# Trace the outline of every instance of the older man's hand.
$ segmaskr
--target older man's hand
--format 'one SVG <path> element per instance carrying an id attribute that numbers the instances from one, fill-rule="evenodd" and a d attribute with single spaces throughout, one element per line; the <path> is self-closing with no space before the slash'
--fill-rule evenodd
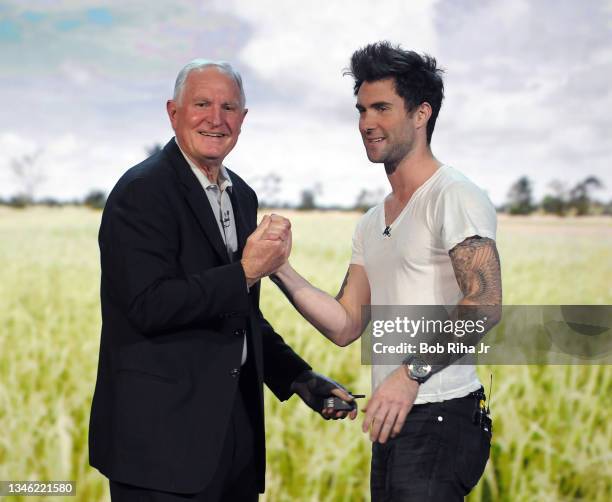
<path id="1" fill-rule="evenodd" d="M 357 415 L 357 405 L 352 395 L 342 385 L 327 377 L 310 370 L 304 370 L 291 385 L 291 390 L 299 396 L 308 406 L 327 420 L 332 419 L 343 419 L 348 416 L 353 421 Z M 325 408 L 326 399 L 335 396 L 353 405 L 353 409 L 349 411 L 336 411 L 332 408 Z"/>
<path id="2" fill-rule="evenodd" d="M 249 287 L 263 277 L 270 275 L 286 262 L 291 251 L 291 225 L 289 220 L 278 215 L 264 216 L 261 222 L 253 233 L 247 239 L 241 262 L 247 279 L 247 283 Z"/>

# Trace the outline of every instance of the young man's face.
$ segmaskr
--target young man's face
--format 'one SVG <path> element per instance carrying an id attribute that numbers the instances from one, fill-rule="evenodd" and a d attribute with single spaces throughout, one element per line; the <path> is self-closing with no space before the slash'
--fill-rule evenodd
<path id="1" fill-rule="evenodd" d="M 413 148 L 416 135 L 416 129 L 412 115 L 407 112 L 403 99 L 396 92 L 393 78 L 363 83 L 358 90 L 356 106 L 360 114 L 359 123 L 359 128 L 368 158 L 371 162 L 389 165 L 397 165 Z"/>
<path id="2" fill-rule="evenodd" d="M 207 165 L 220 165 L 225 157 L 234 147 L 239 137 L 242 123 L 247 111 L 240 102 L 240 92 L 237 84 L 230 76 L 214 67 L 209 67 L 202 70 L 194 70 L 188 76 L 178 100 L 170 100 L 167 105 L 168 113 L 180 147 L 193 161 Z"/>

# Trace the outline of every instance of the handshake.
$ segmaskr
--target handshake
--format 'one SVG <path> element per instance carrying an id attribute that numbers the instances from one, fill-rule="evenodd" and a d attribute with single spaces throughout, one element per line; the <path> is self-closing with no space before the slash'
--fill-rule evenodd
<path id="1" fill-rule="evenodd" d="M 288 219 L 278 215 L 273 214 L 264 216 L 261 222 L 252 234 L 247 239 L 241 262 L 249 288 L 259 280 L 276 272 L 280 267 L 286 263 L 290 254 L 292 245 L 291 224 Z"/>

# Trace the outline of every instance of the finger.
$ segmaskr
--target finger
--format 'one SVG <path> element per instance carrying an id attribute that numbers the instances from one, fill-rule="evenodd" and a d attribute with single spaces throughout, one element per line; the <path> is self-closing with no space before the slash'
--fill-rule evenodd
<path id="1" fill-rule="evenodd" d="M 378 439 L 378 441 L 382 444 L 386 443 L 393 428 L 397 418 L 398 412 L 398 408 L 391 408 L 388 413 L 383 424 L 382 425 Z"/>
<path id="2" fill-rule="evenodd" d="M 394 425 L 391 435 L 391 437 L 395 437 L 400 434 L 407 416 L 411 409 L 411 407 L 402 407 L 399 412 Z"/>
<path id="3" fill-rule="evenodd" d="M 387 414 L 389 410 L 381 406 L 378 412 L 374 415 L 371 428 L 370 429 L 370 438 L 373 443 L 378 440 L 382 429 L 384 424 L 386 420 Z"/>
<path id="4" fill-rule="evenodd" d="M 355 409 L 350 412 L 349 415 L 350 420 L 355 420 L 358 414 L 358 411 L 356 407 Z"/>
<path id="5" fill-rule="evenodd" d="M 291 228 L 291 224 L 290 220 L 282 216 L 275 213 L 272 213 L 270 216 L 272 222 L 274 223 L 281 224 L 287 228 Z"/>
<path id="6" fill-rule="evenodd" d="M 272 230 L 269 227 L 261 237 L 261 239 L 266 240 L 281 240 L 281 236 L 280 236 L 279 232 Z"/>
<path id="7" fill-rule="evenodd" d="M 268 232 L 277 236 L 279 240 L 286 241 L 288 240 L 290 235 L 290 231 L 285 228 L 280 227 L 278 226 L 270 225 L 268 229 Z"/>
<path id="8" fill-rule="evenodd" d="M 374 415 L 377 411 L 381 404 L 377 399 L 371 399 L 364 408 L 364 410 L 366 413 L 362 427 L 363 432 L 366 433 L 370 430 L 372 421 L 374 417 Z"/>
<path id="9" fill-rule="evenodd" d="M 331 393 L 343 400 L 349 402 L 354 401 L 354 398 L 346 391 L 340 388 L 336 387 L 336 388 L 332 389 Z"/>
<path id="10" fill-rule="evenodd" d="M 268 240 L 285 240 L 283 237 L 282 232 L 276 229 L 269 227 L 261 237 L 261 239 Z"/>

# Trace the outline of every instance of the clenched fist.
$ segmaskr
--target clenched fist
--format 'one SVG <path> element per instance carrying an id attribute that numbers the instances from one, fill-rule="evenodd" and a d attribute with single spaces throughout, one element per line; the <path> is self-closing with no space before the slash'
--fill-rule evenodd
<path id="1" fill-rule="evenodd" d="M 261 222 L 255 230 L 248 238 L 243 252 L 243 256 L 241 261 L 249 287 L 262 278 L 273 273 L 286 262 L 291 251 L 291 225 L 289 219 L 273 214 L 264 216 Z"/>

